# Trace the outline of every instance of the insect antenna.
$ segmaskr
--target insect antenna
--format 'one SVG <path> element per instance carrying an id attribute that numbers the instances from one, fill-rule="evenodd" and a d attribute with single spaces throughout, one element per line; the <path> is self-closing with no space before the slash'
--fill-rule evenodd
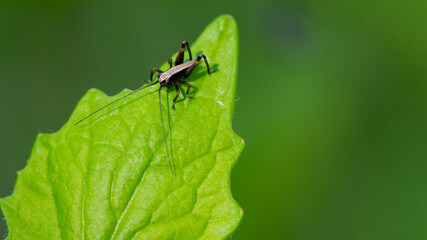
<path id="1" fill-rule="evenodd" d="M 93 112 L 76 123 L 74 124 L 77 125 L 85 120 L 94 114 L 111 105 L 133 94 L 145 88 L 149 87 L 158 83 L 158 80 L 146 86 L 139 88 L 124 96 L 108 104 Z"/>
<path id="2" fill-rule="evenodd" d="M 160 112 L 162 125 L 164 137 L 165 145 L 167 153 L 168 160 L 171 171 L 173 176 L 176 176 L 173 169 L 170 158 L 168 148 L 167 142 L 165 129 L 164 124 L 163 116 L 162 113 L 161 96 L 161 92 L 162 86 L 160 86 L 159 89 L 159 100 Z"/>

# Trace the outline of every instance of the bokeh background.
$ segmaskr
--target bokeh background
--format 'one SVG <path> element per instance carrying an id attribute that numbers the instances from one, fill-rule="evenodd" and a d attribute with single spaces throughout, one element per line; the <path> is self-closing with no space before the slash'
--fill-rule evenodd
<path id="1" fill-rule="evenodd" d="M 246 140 L 246 147 L 232 174 L 232 193 L 246 213 L 232 239 L 427 239 L 427 1 L 331 1 L 307 0 L 201 1 L 171 0 L 149 1 L 70 1 L 7 1 L 0 3 L 0 198 L 12 194 L 17 171 L 25 167 L 37 132 L 55 132 L 66 122 L 80 97 L 90 88 L 97 87 L 112 96 L 125 87 L 133 89 L 142 85 L 152 67 L 159 66 L 178 49 L 181 40 L 194 41 L 205 26 L 220 14 L 228 13 L 234 16 L 239 26 L 240 40 L 238 95 L 233 125 L 234 130 Z M 0 226 L 0 236 L 6 236 L 6 227 L 3 220 Z"/>

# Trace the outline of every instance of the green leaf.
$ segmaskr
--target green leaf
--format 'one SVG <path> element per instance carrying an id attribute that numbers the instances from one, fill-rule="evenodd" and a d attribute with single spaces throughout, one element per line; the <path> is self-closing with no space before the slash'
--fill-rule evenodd
<path id="1" fill-rule="evenodd" d="M 159 85 L 147 88 L 97 113 L 77 127 L 73 124 L 93 111 L 130 92 L 126 90 L 110 98 L 100 91 L 92 89 L 82 98 L 70 119 L 56 134 L 39 134 L 36 140 L 28 163 L 25 169 L 19 172 L 13 195 L 1 200 L 1 208 L 4 213 L 9 229 L 8 239 L 221 239 L 230 235 L 240 222 L 243 212 L 232 197 L 230 187 L 230 172 L 244 146 L 243 140 L 232 131 L 231 125 L 235 102 L 238 44 L 237 26 L 232 16 L 220 16 L 209 25 L 191 47 L 194 55 L 202 52 L 207 56 L 212 68 L 218 68 L 218 72 L 208 75 L 204 63 L 199 64 L 189 79 L 193 87 L 189 94 L 195 98 L 177 101 L 176 110 L 171 110 L 171 102 L 176 92 L 162 90 L 162 106 L 168 143 L 177 176 L 173 176 L 169 167 L 161 124 L 157 90 Z M 165 63 L 161 69 L 169 69 Z"/>

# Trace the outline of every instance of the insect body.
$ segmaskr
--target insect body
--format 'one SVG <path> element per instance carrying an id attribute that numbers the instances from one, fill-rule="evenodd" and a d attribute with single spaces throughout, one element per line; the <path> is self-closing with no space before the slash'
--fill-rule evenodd
<path id="1" fill-rule="evenodd" d="M 164 86 L 168 88 L 174 84 L 177 94 L 173 100 L 172 108 L 175 109 L 175 103 L 180 94 L 179 88 L 178 84 L 187 84 L 187 89 L 186 94 L 189 98 L 193 98 L 188 95 L 191 85 L 189 82 L 183 80 L 190 76 L 190 75 L 194 69 L 199 63 L 202 58 L 205 62 L 207 69 L 208 75 L 216 71 L 216 69 L 211 72 L 206 56 L 203 54 L 199 54 L 195 60 L 191 60 L 186 62 L 182 61 L 184 60 L 185 47 L 187 48 L 189 55 L 190 59 L 192 59 L 192 56 L 188 41 L 183 41 L 180 49 L 175 60 L 175 67 L 172 66 L 172 58 L 169 58 L 168 62 L 170 67 L 168 71 L 163 71 L 157 68 L 153 68 L 151 71 L 150 78 L 151 83 L 150 84 L 137 89 L 126 95 L 116 100 L 93 112 L 87 116 L 74 124 L 77 125 L 89 117 L 114 103 L 115 103 L 143 89 L 158 83 L 160 84 L 159 91 L 159 102 L 161 119 L 165 143 L 169 165 L 171 169 L 172 174 L 175 175 L 170 159 L 166 138 L 166 135 L 163 118 L 161 104 L 161 90 Z M 154 72 L 158 72 L 158 79 L 153 83 L 153 78 Z"/>

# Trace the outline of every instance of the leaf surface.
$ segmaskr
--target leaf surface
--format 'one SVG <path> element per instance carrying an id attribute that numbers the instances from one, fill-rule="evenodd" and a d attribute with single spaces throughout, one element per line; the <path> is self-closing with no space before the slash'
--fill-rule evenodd
<path id="1" fill-rule="evenodd" d="M 208 75 L 204 63 L 200 63 L 188 79 L 192 85 L 191 95 L 194 99 L 183 99 L 182 95 L 176 105 L 176 110 L 172 110 L 171 103 L 176 91 L 162 91 L 162 109 L 170 154 L 177 177 L 171 174 L 161 124 L 157 90 L 159 85 L 147 88 L 99 112 L 77 126 L 76 122 L 95 110 L 130 92 L 126 90 L 110 98 L 100 91 L 92 88 L 79 102 L 69 121 L 55 134 L 38 134 L 27 167 L 19 172 L 13 195 L 1 200 L 0 205 L 5 216 L 9 230 L 8 239 L 219 239 L 229 236 L 239 223 L 243 213 L 241 209 L 232 197 L 230 187 L 230 172 L 244 146 L 243 140 L 233 132 L 231 126 L 234 109 L 237 71 L 238 38 L 236 23 L 232 17 L 224 15 L 219 17 L 210 24 L 191 47 L 194 56 L 203 52 L 213 69 L 218 68 L 218 72 Z M 160 69 L 167 70 L 168 66 L 164 64 Z M 187 89 L 183 86 L 181 94 Z"/>

